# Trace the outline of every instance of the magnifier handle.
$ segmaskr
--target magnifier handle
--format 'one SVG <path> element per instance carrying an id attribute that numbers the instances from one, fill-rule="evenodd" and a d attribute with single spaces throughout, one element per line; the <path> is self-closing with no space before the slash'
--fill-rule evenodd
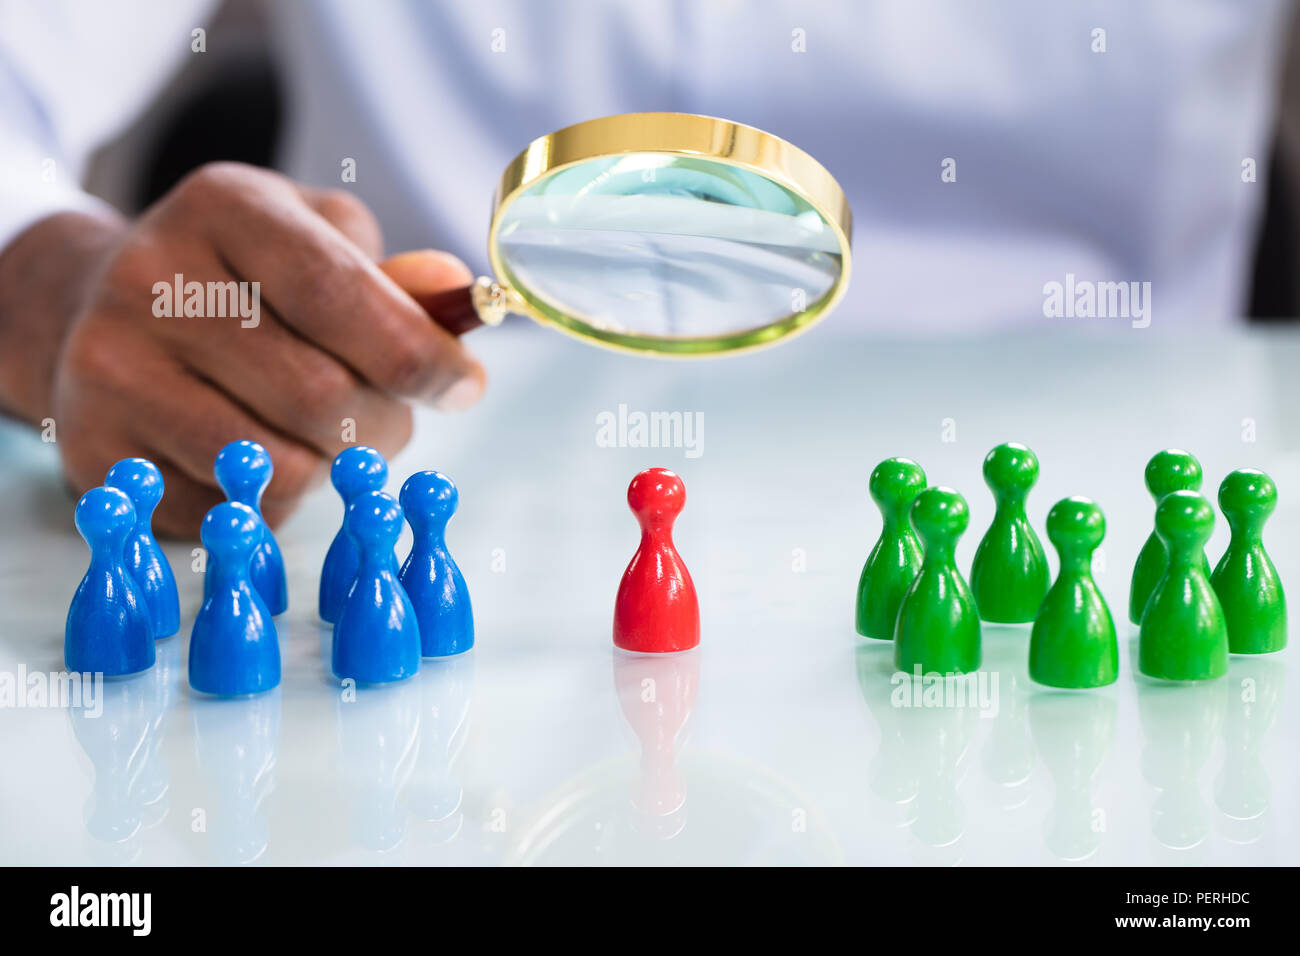
<path id="1" fill-rule="evenodd" d="M 438 325 L 455 336 L 459 336 L 485 324 L 480 317 L 474 299 L 474 284 L 434 293 L 415 293 L 413 297 Z"/>
<path id="2" fill-rule="evenodd" d="M 459 336 L 482 325 L 499 325 L 511 310 L 514 301 L 508 289 L 486 276 L 481 276 L 468 286 L 434 293 L 412 292 L 412 295 L 438 325 L 454 335 Z"/>

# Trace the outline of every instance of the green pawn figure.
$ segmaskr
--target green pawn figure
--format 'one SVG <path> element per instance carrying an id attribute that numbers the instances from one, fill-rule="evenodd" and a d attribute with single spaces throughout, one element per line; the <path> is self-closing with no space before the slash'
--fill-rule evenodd
<path id="1" fill-rule="evenodd" d="M 856 629 L 859 634 L 873 639 L 892 640 L 899 606 L 921 567 L 922 549 L 911 524 L 910 509 L 914 500 L 926 486 L 926 475 L 917 463 L 907 458 L 890 458 L 880 463 L 873 471 L 869 480 L 870 495 L 881 512 L 883 523 L 881 534 L 866 561 L 859 580 L 856 607 Z"/>
<path id="2" fill-rule="evenodd" d="M 987 621 L 1001 623 L 1021 623 L 1034 621 L 1049 586 L 1049 569 L 1043 547 L 1026 516 L 1025 501 L 1038 476 L 1039 464 L 1033 452 L 1023 444 L 1012 442 L 999 445 L 988 454 L 983 464 L 983 476 L 996 501 L 996 512 L 990 527 L 976 550 L 971 573 L 971 585 L 981 617 Z"/>
<path id="3" fill-rule="evenodd" d="M 1100 508 L 1088 498 L 1070 496 L 1054 505 L 1047 518 L 1047 534 L 1061 559 L 1059 576 L 1044 599 L 1033 626 L 1029 648 L 1029 674 L 1037 683 L 1060 688 L 1095 688 L 1115 682 L 1118 672 L 1118 646 L 1113 618 L 1091 574 L 1091 557 L 1105 535 L 1105 520 Z"/>
<path id="4" fill-rule="evenodd" d="M 974 597 L 954 563 L 956 542 L 969 524 L 968 504 L 959 493 L 949 488 L 933 487 L 917 496 L 911 510 L 912 522 L 924 545 L 924 557 L 920 571 L 900 606 L 895 629 L 895 667 L 911 675 L 918 666 L 922 674 L 935 673 L 946 674 L 970 672 L 976 669 L 980 661 L 980 621 Z"/>
<path id="5" fill-rule="evenodd" d="M 1262 544 L 1262 527 L 1276 507 L 1277 493 L 1275 483 L 1263 472 L 1253 469 L 1239 469 L 1229 474 L 1221 484 L 1218 497 L 1220 507 L 1231 529 L 1231 541 L 1212 575 L 1212 584 L 1221 604 L 1227 624 L 1230 653 L 1242 654 L 1270 653 L 1285 648 L 1287 640 L 1287 620 L 1284 594 L 1278 574 Z"/>
<path id="6" fill-rule="evenodd" d="M 1156 454 L 1149 462 L 1145 471 L 1145 484 L 1157 505 L 1166 495 L 1179 490 L 1199 491 L 1202 484 L 1202 470 L 1199 461 L 1188 452 L 1177 449 L 1167 449 Z M 1166 568 L 1167 556 L 1165 546 L 1153 529 L 1140 552 L 1133 571 L 1130 594 L 1129 619 L 1134 624 L 1140 624 L 1147 601 Z M 1210 570 L 1208 558 L 1203 556 L 1203 564 L 1206 575 Z"/>
<path id="7" fill-rule="evenodd" d="M 1202 564 L 1204 546 L 1211 534 L 1215 515 L 1208 501 L 1197 492 L 1182 489 L 1163 497 L 1156 509 L 1155 526 L 1169 556 L 1167 569 L 1152 593 L 1142 619 L 1139 642 L 1139 666 L 1142 673 L 1155 678 L 1186 681 L 1211 679 L 1225 675 L 1228 668 L 1228 634 L 1223 611 Z"/>

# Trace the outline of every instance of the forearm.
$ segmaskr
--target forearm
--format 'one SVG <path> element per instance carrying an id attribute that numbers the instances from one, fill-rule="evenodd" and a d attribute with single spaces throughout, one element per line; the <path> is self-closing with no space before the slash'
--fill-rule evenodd
<path id="1" fill-rule="evenodd" d="M 117 217 L 69 212 L 48 216 L 29 227 L 0 252 L 0 411 L 35 425 L 52 413 L 50 400 L 57 357 L 67 327 L 78 312 L 96 274 L 126 225 Z"/>

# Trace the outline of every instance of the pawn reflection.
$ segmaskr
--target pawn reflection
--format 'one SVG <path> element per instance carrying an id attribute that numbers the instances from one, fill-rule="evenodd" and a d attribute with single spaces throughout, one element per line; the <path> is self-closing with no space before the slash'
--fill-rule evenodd
<path id="1" fill-rule="evenodd" d="M 402 843 L 408 832 L 408 810 L 399 797 L 412 774 L 417 756 L 421 721 L 422 687 L 417 677 L 386 685 L 356 686 L 347 681 L 339 690 L 336 706 L 338 734 L 338 770 L 340 789 L 351 810 L 353 837 L 362 848 L 378 852 L 392 850 Z"/>
<path id="2" fill-rule="evenodd" d="M 907 711 L 904 717 L 904 737 L 914 755 L 918 769 L 919 789 L 916 817 L 909 829 L 917 842 L 913 850 L 918 861 L 932 864 L 951 865 L 961 861 L 965 852 L 962 842 L 966 827 L 965 807 L 958 793 L 958 786 L 964 774 L 964 759 L 975 731 L 978 715 L 973 709 L 940 707 Z"/>
<path id="3" fill-rule="evenodd" d="M 1055 791 L 1054 801 L 1046 820 L 1044 838 L 1048 849 L 1059 859 L 1072 862 L 1087 859 L 1099 850 L 1106 827 L 1104 812 L 1094 806 L 1092 791 L 1093 780 L 1113 741 L 1117 706 L 1111 695 L 1093 692 L 1066 692 L 1042 691 L 1031 696 L 1029 703 L 1029 722 L 1035 746 L 1054 783 Z"/>
<path id="4" fill-rule="evenodd" d="M 984 776 L 994 787 L 994 801 L 1006 811 L 1026 806 L 1030 795 L 1030 779 L 1034 764 L 1034 746 L 1028 722 L 1028 704 L 1032 685 L 1028 678 L 1026 660 L 1027 631 L 1024 627 L 983 623 L 984 659 L 982 670 L 997 678 L 998 698 L 996 710 L 981 755 Z"/>
<path id="5" fill-rule="evenodd" d="M 263 805 L 275 786 L 281 719 L 281 688 L 254 696 L 230 699 L 194 695 L 190 705 L 197 759 L 205 793 L 210 803 L 200 809 L 214 860 L 222 864 L 245 864 L 261 859 L 269 847 L 269 828 Z"/>
<path id="6" fill-rule="evenodd" d="M 179 641 L 158 641 L 155 667 L 129 678 L 84 682 L 82 697 L 67 709 L 74 735 L 92 764 L 94 780 L 85 805 L 84 822 L 94 855 L 104 864 L 130 863 L 139 857 L 141 831 L 160 823 L 168 813 L 169 772 L 160 747 L 166 733 L 170 703 L 174 690 Z"/>
<path id="7" fill-rule="evenodd" d="M 699 677 L 699 650 L 694 648 L 680 653 L 645 655 L 616 650 L 613 656 L 613 671 L 615 688 L 623 714 L 640 743 L 639 779 L 632 800 L 648 832 L 656 839 L 665 840 L 674 838 L 685 827 L 687 794 L 685 780 L 677 766 L 677 746 L 695 703 Z"/>
<path id="8" fill-rule="evenodd" d="M 892 688 L 889 678 L 892 671 L 892 644 L 872 644 L 860 646 L 856 653 L 857 676 L 861 692 L 869 711 L 881 734 L 880 746 L 870 761 L 868 772 L 871 791 L 888 806 L 897 827 L 909 827 L 915 819 L 920 780 L 904 728 L 903 711 L 891 704 Z"/>
<path id="9" fill-rule="evenodd" d="M 423 836 L 423 842 L 438 844 L 450 842 L 459 834 L 463 820 L 463 789 L 455 766 L 468 736 L 470 707 L 474 684 L 475 665 L 474 651 L 453 657 L 424 661 L 415 680 L 420 686 L 420 705 L 418 754 L 406 798 L 409 809 L 418 819 L 432 825 Z"/>
<path id="10" fill-rule="evenodd" d="M 170 773 L 162 747 L 170 720 L 173 702 L 177 694 L 181 672 L 179 666 L 181 642 L 175 639 L 157 642 L 155 667 L 145 675 L 150 677 L 146 691 L 146 707 L 153 715 L 153 725 L 148 736 L 148 750 L 144 757 L 142 772 L 136 781 L 134 791 L 145 810 L 143 823 L 146 828 L 156 826 L 165 819 L 169 811 Z"/>
<path id="11" fill-rule="evenodd" d="M 1281 707 L 1284 683 L 1284 667 L 1276 656 L 1238 656 L 1231 658 L 1228 677 L 1221 682 L 1226 716 L 1224 727 L 1225 758 L 1214 784 L 1215 804 L 1221 813 L 1220 828 L 1228 839 L 1237 843 L 1254 843 L 1265 833 L 1271 794 L 1271 785 L 1261 753 L 1262 743 L 1271 731 Z"/>
<path id="12" fill-rule="evenodd" d="M 857 672 L 862 695 L 882 731 L 882 747 L 871 775 L 873 791 L 883 799 L 906 802 L 900 808 L 900 825 L 906 825 L 914 839 L 913 854 L 922 864 L 953 865 L 963 859 L 966 811 L 957 789 L 965 771 L 965 758 L 980 719 L 980 680 L 995 688 L 992 673 L 976 672 L 959 679 L 966 697 L 948 696 L 947 685 L 940 679 L 938 685 L 894 671 L 891 647 L 864 646 L 857 650 Z"/>
<path id="13" fill-rule="evenodd" d="M 617 755 L 588 766 L 521 814 L 522 822 L 508 831 L 505 862 L 516 865 L 566 865 L 715 866 L 731 864 L 812 865 L 842 862 L 837 839 L 820 811 L 785 778 L 761 765 L 698 741 L 685 745 L 699 700 L 703 647 L 668 654 L 640 654 L 614 648 L 611 656 L 613 687 L 622 716 L 635 739 L 618 748 Z"/>
<path id="14" fill-rule="evenodd" d="M 1220 680 L 1189 683 L 1158 682 L 1137 677 L 1139 723 L 1143 739 L 1141 762 L 1143 779 L 1157 791 L 1151 812 L 1151 824 L 1159 862 L 1186 864 L 1201 862 L 1203 846 L 1210 830 L 1210 812 L 1197 781 L 1214 748 L 1222 726 L 1225 700 Z"/>

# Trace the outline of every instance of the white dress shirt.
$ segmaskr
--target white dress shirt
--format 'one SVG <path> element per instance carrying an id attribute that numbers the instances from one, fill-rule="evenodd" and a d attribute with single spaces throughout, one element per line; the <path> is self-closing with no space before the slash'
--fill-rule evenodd
<path id="1" fill-rule="evenodd" d="M 274 0 L 269 4 L 274 44 L 290 98 L 281 166 L 306 182 L 354 190 L 381 218 L 390 252 L 424 245 L 450 249 L 482 272 L 492 191 L 505 164 L 531 139 L 573 122 L 619 112 L 668 110 L 707 113 L 758 126 L 800 145 L 826 165 L 846 189 L 854 214 L 854 278 L 839 319 L 891 333 L 1058 320 L 1044 318 L 1045 283 L 1072 281 L 1149 282 L 1155 323 L 1234 316 L 1244 308 L 1257 220 L 1265 191 L 1274 98 L 1289 7 L 1283 0 L 1104 0 L 1046 4 L 1039 0 L 886 0 L 882 2 L 743 0 Z M 0 0 L 0 246 L 42 214 L 93 203 L 76 188 L 87 154 L 131 120 L 190 51 L 191 29 L 203 24 L 212 4 L 195 0 Z M 357 182 L 341 182 L 343 160 L 356 160 Z M 946 159 L 956 181 L 942 181 Z M 1253 160 L 1257 181 L 1242 175 Z"/>

